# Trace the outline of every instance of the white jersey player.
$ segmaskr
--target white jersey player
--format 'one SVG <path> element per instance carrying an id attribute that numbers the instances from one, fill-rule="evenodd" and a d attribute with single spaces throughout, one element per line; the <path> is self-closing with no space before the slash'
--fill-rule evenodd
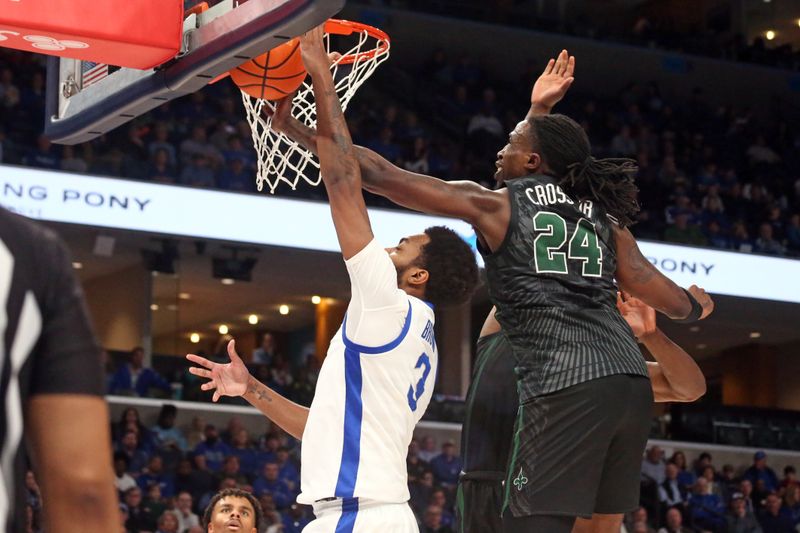
<path id="1" fill-rule="evenodd" d="M 414 427 L 430 402 L 437 366 L 437 349 L 434 334 L 434 306 L 465 303 L 477 283 L 477 266 L 471 249 L 454 231 L 441 227 L 428 228 L 423 234 L 404 237 L 396 247 L 384 250 L 374 240 L 362 194 L 360 172 L 329 69 L 329 61 L 322 45 L 322 29 L 318 28 L 301 37 L 301 50 L 306 68 L 312 76 L 318 115 L 318 133 L 298 126 L 287 134 L 302 135 L 317 151 L 337 233 L 353 289 L 344 324 L 331 341 L 310 409 L 291 403 L 252 377 L 235 351 L 233 340 L 228 347 L 231 363 L 222 365 L 191 354 L 187 358 L 205 368 L 190 368 L 193 374 L 211 379 L 201 388 L 214 391 L 215 402 L 221 395 L 242 396 L 294 437 L 302 439 L 300 503 L 312 505 L 317 518 L 303 530 L 307 533 L 374 533 L 382 531 L 417 533 L 417 522 L 408 504 L 406 457 Z M 285 123 L 291 102 L 289 97 L 276 110 L 273 124 Z"/>

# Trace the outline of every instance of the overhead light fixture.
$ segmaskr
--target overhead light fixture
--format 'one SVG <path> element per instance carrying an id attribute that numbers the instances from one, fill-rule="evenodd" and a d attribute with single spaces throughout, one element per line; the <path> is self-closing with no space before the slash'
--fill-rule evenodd
<path id="1" fill-rule="evenodd" d="M 75 261 L 77 262 L 72 262 L 72 267 L 77 270 L 78 270 L 83 268 L 83 264 L 80 262 Z"/>
<path id="2" fill-rule="evenodd" d="M 254 314 L 250 314 L 252 315 L 249 315 L 248 320 L 249 324 L 254 325 L 256 325 L 258 322 L 258 316 Z"/>
<path id="3" fill-rule="evenodd" d="M 159 309 L 159 305 L 157 304 L 151 304 L 150 306 L 150 310 L 153 311 L 158 311 Z"/>
<path id="4" fill-rule="evenodd" d="M 315 296 L 312 296 L 311 300 L 314 305 L 317 305 L 321 303 L 321 297 L 317 295 L 313 295 Z"/>
<path id="5" fill-rule="evenodd" d="M 767 40 L 772 41 L 776 36 L 776 35 L 775 31 L 771 30 L 767 30 L 769 31 L 766 31 L 765 36 Z"/>
<path id="6" fill-rule="evenodd" d="M 700 326 L 698 326 L 694 325 L 696 326 L 691 326 L 689 329 L 689 331 L 694 332 L 699 332 L 700 330 Z"/>
<path id="7" fill-rule="evenodd" d="M 696 346 L 697 349 L 702 350 L 706 348 L 707 346 L 706 344 L 702 343 L 698 344 Z"/>
<path id="8" fill-rule="evenodd" d="M 169 311 L 176 311 L 178 310 L 178 306 L 175 304 L 170 304 L 166 306 Z"/>
<path id="9" fill-rule="evenodd" d="M 240 258 L 239 253 L 257 253 L 258 249 L 252 248 L 226 246 L 222 247 L 231 250 L 231 257 L 222 257 L 216 256 L 212 258 L 212 274 L 214 278 L 248 282 L 252 280 L 252 271 L 257 262 L 256 257 L 250 257 Z"/>
<path id="10" fill-rule="evenodd" d="M 752 339 L 757 339 L 761 337 L 761 333 L 759 332 L 751 332 L 748 336 Z"/>
<path id="11" fill-rule="evenodd" d="M 800 27 L 800 19 L 798 19 L 797 22 L 798 27 Z"/>
<path id="12" fill-rule="evenodd" d="M 225 335 L 228 334 L 229 330 L 228 326 L 224 324 L 223 324 L 219 326 L 218 331 L 221 335 Z"/>
<path id="13" fill-rule="evenodd" d="M 187 300 L 191 299 L 191 297 L 190 293 L 185 292 L 181 292 L 180 294 L 179 292 L 178 298 L 181 300 Z"/>
<path id="14" fill-rule="evenodd" d="M 224 278 L 220 280 L 223 285 L 232 285 L 235 283 L 234 279 L 228 278 Z"/>
<path id="15" fill-rule="evenodd" d="M 194 344 L 195 344 L 199 343 L 200 339 L 200 335 L 197 333 L 191 333 L 190 338 L 190 342 Z"/>
<path id="16" fill-rule="evenodd" d="M 281 304 L 279 308 L 279 313 L 282 315 L 288 315 L 289 313 L 289 306 L 285 304 Z"/>

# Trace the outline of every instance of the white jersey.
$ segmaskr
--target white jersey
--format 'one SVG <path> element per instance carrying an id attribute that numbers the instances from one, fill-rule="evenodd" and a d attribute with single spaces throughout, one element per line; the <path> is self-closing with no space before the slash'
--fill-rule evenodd
<path id="1" fill-rule="evenodd" d="M 382 502 L 408 502 L 406 458 L 414 427 L 425 411 L 431 398 L 438 362 L 434 330 L 434 314 L 431 306 L 399 289 L 396 270 L 387 252 L 374 241 L 346 262 L 352 285 L 352 296 L 344 323 L 332 340 L 320 372 L 302 441 L 301 464 L 301 493 L 296 501 L 307 505 L 328 498 L 361 498 Z"/>

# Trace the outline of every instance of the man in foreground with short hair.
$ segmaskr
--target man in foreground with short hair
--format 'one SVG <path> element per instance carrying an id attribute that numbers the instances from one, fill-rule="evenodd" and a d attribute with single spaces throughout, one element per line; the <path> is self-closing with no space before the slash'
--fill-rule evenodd
<path id="1" fill-rule="evenodd" d="M 203 525 L 208 533 L 258 533 L 263 522 L 263 512 L 259 503 L 250 493 L 239 489 L 225 489 L 216 494 L 211 500 L 204 513 L 203 520 Z"/>

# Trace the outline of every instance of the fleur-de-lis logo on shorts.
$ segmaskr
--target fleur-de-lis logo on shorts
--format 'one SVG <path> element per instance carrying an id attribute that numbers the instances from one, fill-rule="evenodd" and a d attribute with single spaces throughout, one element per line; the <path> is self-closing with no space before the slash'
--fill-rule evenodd
<path id="1" fill-rule="evenodd" d="M 513 483 L 519 492 L 522 490 L 523 486 L 527 484 L 529 480 L 523 473 L 522 469 L 521 467 L 518 475 L 513 481 Z"/>

